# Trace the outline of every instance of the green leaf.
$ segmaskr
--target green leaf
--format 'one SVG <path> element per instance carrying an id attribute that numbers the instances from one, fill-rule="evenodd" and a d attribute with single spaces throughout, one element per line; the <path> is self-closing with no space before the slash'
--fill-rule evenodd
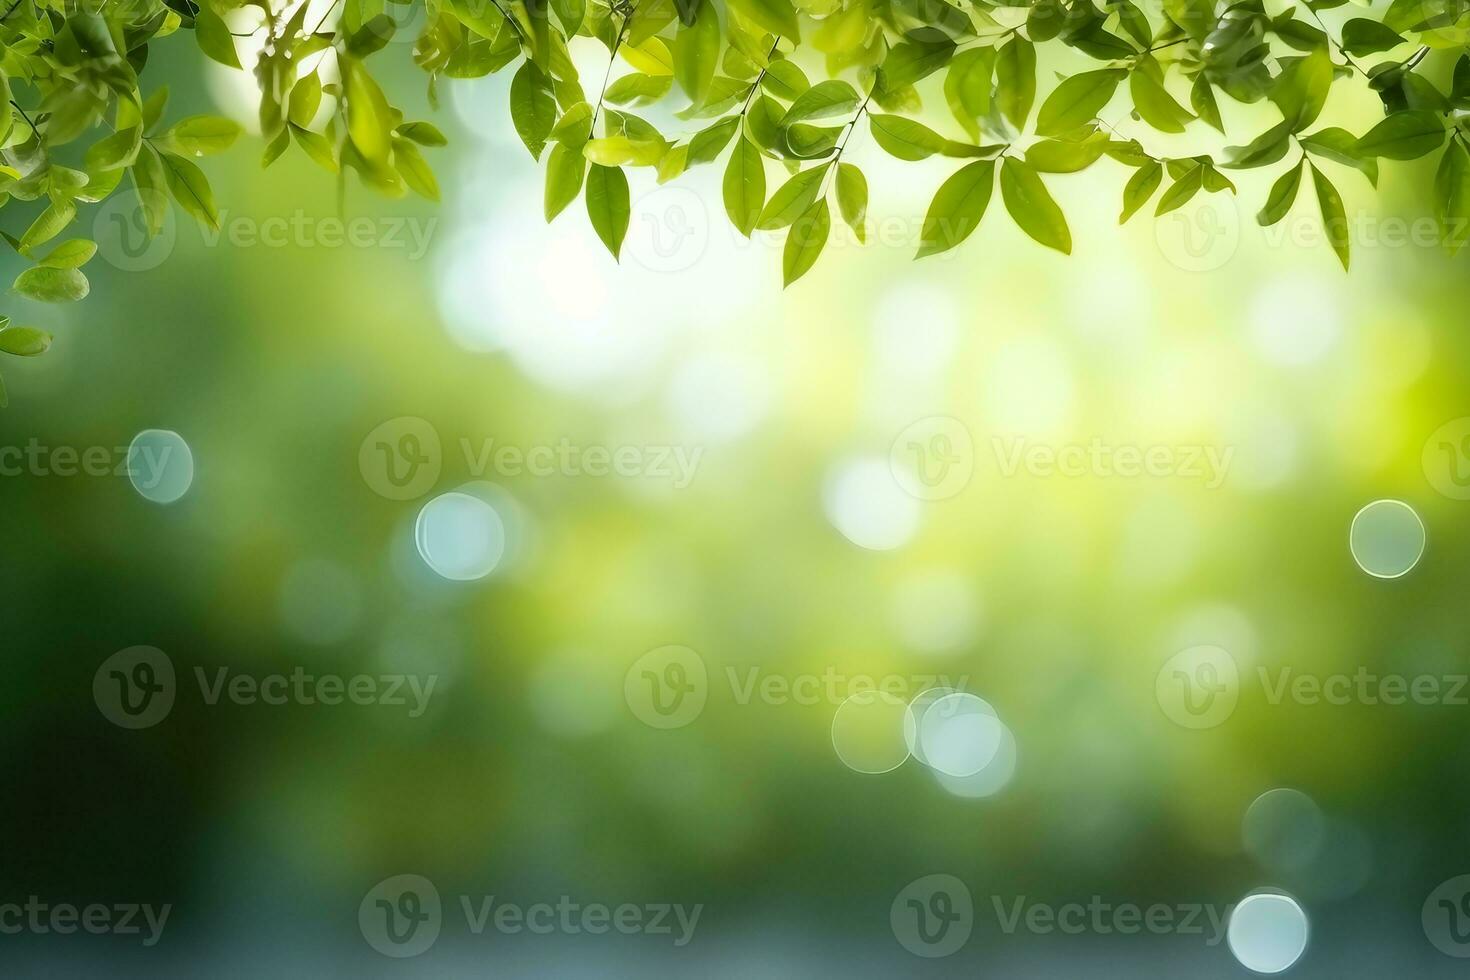
<path id="1" fill-rule="evenodd" d="M 183 154 L 199 156 L 221 152 L 229 148 L 243 131 L 240 125 L 232 120 L 210 115 L 196 115 L 181 120 L 168 129 L 160 139 L 167 147 Z"/>
<path id="2" fill-rule="evenodd" d="M 611 136 L 587 141 L 582 148 L 583 155 L 594 164 L 614 167 L 627 165 L 642 166 L 652 166 L 657 164 L 667 150 L 667 143 L 662 140 L 633 140 L 625 136 Z"/>
<path id="3" fill-rule="evenodd" d="M 699 6 L 693 25 L 680 26 L 673 45 L 674 76 L 681 88 L 696 106 L 705 102 L 718 65 L 721 45 L 720 23 L 712 0 L 707 0 Z"/>
<path id="4" fill-rule="evenodd" d="M 866 178 L 857 166 L 847 163 L 839 163 L 835 182 L 839 208 L 844 220 L 853 230 L 859 242 L 866 242 L 866 215 L 869 193 Z"/>
<path id="5" fill-rule="evenodd" d="M 987 160 L 968 164 L 950 177 L 937 190 L 925 217 L 921 233 L 921 240 L 916 259 L 945 251 L 957 245 L 968 237 L 980 223 L 993 192 L 995 173 L 995 162 Z"/>
<path id="6" fill-rule="evenodd" d="M 1183 133 L 1187 124 L 1193 117 L 1167 91 L 1161 82 L 1146 70 L 1136 69 L 1129 76 L 1130 90 L 1135 106 L 1142 119 L 1155 129 L 1167 133 Z"/>
<path id="7" fill-rule="evenodd" d="M 396 130 L 399 135 L 412 141 L 422 146 L 431 147 L 441 147 L 447 145 L 447 139 L 439 129 L 431 123 L 422 121 L 400 124 Z"/>
<path id="8" fill-rule="evenodd" d="M 794 100 L 812 85 L 800 67 L 790 61 L 782 59 L 775 61 L 770 64 L 762 81 L 762 88 L 768 93 L 780 99 L 788 101 Z"/>
<path id="9" fill-rule="evenodd" d="M 393 19 L 385 14 L 378 14 L 366 20 L 347 38 L 346 47 L 347 53 L 355 57 L 365 57 L 382 49 L 392 38 L 398 26 Z"/>
<path id="10" fill-rule="evenodd" d="M 798 122 L 849 114 L 858 104 L 860 97 L 858 93 L 849 83 L 839 80 L 827 80 L 809 88 L 797 97 L 781 121 L 781 126 L 789 126 Z"/>
<path id="11" fill-rule="evenodd" d="M 1168 18 L 1180 27 L 1190 37 L 1199 42 L 1203 42 L 1217 23 L 1214 0 L 1164 0 L 1163 6 Z"/>
<path id="12" fill-rule="evenodd" d="M 891 47 L 879 70 L 879 85 L 885 93 L 894 93 L 921 80 L 937 71 L 950 61 L 955 51 L 954 41 L 945 38 L 930 42 L 907 40 Z"/>
<path id="13" fill-rule="evenodd" d="M 38 266 L 23 271 L 13 283 L 13 290 L 32 299 L 44 302 L 73 302 L 85 298 L 89 291 L 89 282 L 82 272 L 75 268 L 57 268 Z"/>
<path id="14" fill-rule="evenodd" d="M 359 61 L 344 56 L 340 59 L 346 70 L 345 91 L 347 102 L 346 111 L 349 135 L 359 154 L 369 162 L 386 165 L 391 145 L 392 116 L 390 107 L 380 88 Z"/>
<path id="15" fill-rule="evenodd" d="M 240 69 L 242 65 L 237 54 L 229 28 L 213 7 L 211 0 L 201 0 L 194 18 L 194 25 L 197 43 L 204 54 L 214 60 L 231 68 Z"/>
<path id="16" fill-rule="evenodd" d="M 916 161 L 943 151 L 947 142 L 945 138 L 922 124 L 902 116 L 881 114 L 870 114 L 870 129 L 878 145 L 891 155 L 901 160 Z"/>
<path id="17" fill-rule="evenodd" d="M 946 99 L 952 113 L 973 139 L 979 139 L 978 120 L 989 112 L 991 101 L 991 83 L 998 52 L 988 47 L 962 51 L 954 57 L 947 72 L 943 87 Z"/>
<path id="18" fill-rule="evenodd" d="M 1150 46 L 1153 40 L 1153 31 L 1145 14 L 1134 4 L 1126 0 L 1113 0 L 1105 5 L 1105 9 L 1109 9 L 1119 14 L 1121 24 L 1140 46 L 1146 48 Z"/>
<path id="19" fill-rule="evenodd" d="M 1266 226 L 1274 225 L 1285 217 L 1296 199 L 1306 164 L 1304 159 L 1300 164 L 1287 171 L 1273 184 L 1264 206 L 1257 216 L 1258 225 Z"/>
<path id="20" fill-rule="evenodd" d="M 619 257 L 621 245 L 626 235 L 631 213 L 629 189 L 626 177 L 620 168 L 592 164 L 586 179 L 586 202 L 588 215 L 596 232 L 615 259 Z"/>
<path id="21" fill-rule="evenodd" d="M 1333 67 L 1324 46 L 1300 58 L 1291 59 L 1272 87 L 1271 97 L 1282 113 L 1292 132 L 1298 132 L 1313 123 L 1320 114 L 1329 94 L 1333 76 Z"/>
<path id="22" fill-rule="evenodd" d="M 1084 140 L 1047 140 L 1032 144 L 1026 152 L 1026 162 L 1040 173 L 1071 173 L 1081 171 L 1099 159 L 1109 145 L 1109 138 L 1105 133 L 1095 132 Z"/>
<path id="23" fill-rule="evenodd" d="M 619 53 L 627 63 L 643 74 L 669 76 L 673 76 L 673 57 L 665 41 L 661 38 L 655 36 L 648 38 L 637 44 L 625 42 L 619 49 Z"/>
<path id="24" fill-rule="evenodd" d="M 677 144 L 671 146 L 657 164 L 656 169 L 658 184 L 663 184 L 683 173 L 689 166 L 688 156 L 689 144 Z"/>
<path id="25" fill-rule="evenodd" d="M 766 185 L 763 159 L 757 147 L 748 139 L 741 137 L 732 153 L 724 174 L 722 188 L 724 204 L 733 226 L 748 238 L 756 226 L 764 206 Z"/>
<path id="26" fill-rule="evenodd" d="M 791 285 L 807 272 L 813 266 L 827 242 L 831 222 L 829 209 L 825 198 L 816 201 L 792 223 L 783 252 L 783 287 Z"/>
<path id="27" fill-rule="evenodd" d="M 553 128 L 549 137 L 552 140 L 568 144 L 573 149 L 579 149 L 589 140 L 592 123 L 592 108 L 587 102 L 579 102 L 569 108 Z"/>
<path id="28" fill-rule="evenodd" d="M 639 73 L 631 73 L 616 80 L 609 86 L 604 94 L 604 101 L 617 105 L 643 105 L 655 102 L 667 94 L 673 85 L 672 76 L 656 76 Z"/>
<path id="29" fill-rule="evenodd" d="M 85 166 L 90 173 L 119 168 L 130 165 L 135 161 L 141 144 L 142 126 L 135 126 L 114 133 L 98 141 L 87 150 L 85 157 Z"/>
<path id="30" fill-rule="evenodd" d="M 321 104 L 322 86 L 320 77 L 315 71 L 301 79 L 292 87 L 288 103 L 287 115 L 289 121 L 304 128 L 309 127 L 315 119 Z"/>
<path id="31" fill-rule="evenodd" d="M 1347 217 L 1342 200 L 1332 183 L 1316 167 L 1311 166 L 1312 174 L 1324 226 L 1333 249 L 1339 258 L 1345 271 L 1349 266 L 1349 238 Z"/>
<path id="32" fill-rule="evenodd" d="M 1342 46 L 1351 55 L 1368 55 L 1388 50 L 1406 42 L 1404 38 L 1380 21 L 1366 18 L 1354 18 L 1344 24 L 1342 30 Z"/>
<path id="33" fill-rule="evenodd" d="M 1197 117 L 1221 133 L 1225 132 L 1213 88 L 1204 72 L 1200 72 L 1191 88 L 1191 105 Z"/>
<path id="34" fill-rule="evenodd" d="M 293 123 L 288 123 L 274 138 L 270 140 L 262 154 L 261 165 L 263 169 L 267 168 L 278 159 L 289 147 L 291 140 L 291 129 L 301 130 Z"/>
<path id="35" fill-rule="evenodd" d="M 76 216 L 76 207 L 70 200 L 52 202 L 34 221 L 20 239 L 20 251 L 27 254 L 33 248 L 54 238 L 64 230 Z"/>
<path id="36" fill-rule="evenodd" d="M 210 186 L 203 172 L 187 158 L 164 152 L 163 157 L 168 187 L 174 198 L 184 210 L 205 226 L 216 231 L 220 229 L 220 221 Z"/>
<path id="37" fill-rule="evenodd" d="M 1435 185 L 1436 209 L 1440 223 L 1442 243 L 1452 255 L 1463 247 L 1470 238 L 1470 155 L 1460 140 L 1452 139 L 1447 147 L 1436 172 Z"/>
<path id="38" fill-rule="evenodd" d="M 557 16 L 562 26 L 564 34 L 569 38 L 577 34 L 585 18 L 586 12 L 586 0 L 551 0 L 551 5 Z"/>
<path id="39" fill-rule="evenodd" d="M 1425 110 L 1410 110 L 1389 115 L 1371 129 L 1356 143 L 1356 152 L 1363 157 L 1380 157 L 1396 160 L 1410 160 L 1426 155 L 1439 147 L 1445 136 L 1444 122 L 1437 113 Z"/>
<path id="40" fill-rule="evenodd" d="M 410 141 L 402 138 L 395 138 L 393 142 L 394 154 L 393 160 L 395 169 L 408 187 L 421 196 L 429 200 L 438 201 L 440 197 L 439 186 L 431 168 L 416 145 Z"/>
<path id="41" fill-rule="evenodd" d="M 1035 97 L 1036 83 L 1036 55 L 1034 46 L 1029 42 L 1018 37 L 1013 37 L 999 51 L 996 64 L 997 84 L 995 98 L 1002 113 L 1017 130 L 1023 130 Z"/>
<path id="42" fill-rule="evenodd" d="M 1299 137 L 1299 142 L 1304 151 L 1359 170 L 1366 176 L 1371 184 L 1376 187 L 1378 176 L 1378 164 L 1376 158 L 1363 156 L 1357 151 L 1358 139 L 1346 130 L 1338 127 L 1329 127 L 1312 134 Z"/>
<path id="43" fill-rule="evenodd" d="M 1128 73 L 1122 69 L 1101 69 L 1072 76 L 1061 83 L 1044 102 L 1039 112 L 1036 129 L 1037 135 L 1047 137 L 1064 136 L 1093 120 L 1111 99 L 1118 85 Z"/>
<path id="44" fill-rule="evenodd" d="M 162 85 L 157 89 L 144 101 L 141 111 L 141 127 L 145 133 L 151 131 L 159 122 L 167 105 L 170 93 L 168 85 Z"/>
<path id="45" fill-rule="evenodd" d="M 556 143 L 552 148 L 548 158 L 544 199 L 545 221 L 550 222 L 568 205 L 580 195 L 587 164 L 581 152 L 562 143 Z"/>
<path id="46" fill-rule="evenodd" d="M 762 211 L 756 227 L 762 230 L 772 230 L 788 226 L 808 210 L 817 196 L 829 165 L 825 164 L 800 171 L 787 180 L 772 196 Z"/>
<path id="47" fill-rule="evenodd" d="M 51 345 L 53 339 L 51 334 L 35 328 L 22 326 L 8 326 L 0 330 L 0 352 L 18 356 L 35 356 L 45 353 Z"/>
<path id="48" fill-rule="evenodd" d="M 309 158 L 331 173 L 337 173 L 340 169 L 333 146 L 323 135 L 302 128 L 293 123 L 288 125 L 288 131 Z"/>
<path id="49" fill-rule="evenodd" d="M 149 237 L 156 236 L 161 230 L 167 215 L 167 198 L 166 189 L 167 179 L 162 162 L 157 152 L 145 143 L 144 148 L 139 154 L 135 163 L 130 169 L 141 208 L 144 214 Z"/>
<path id="50" fill-rule="evenodd" d="M 688 152 L 688 164 L 692 165 L 714 161 L 734 136 L 741 120 L 737 117 L 730 117 L 717 122 L 698 133 L 690 140 Z"/>
<path id="51" fill-rule="evenodd" d="M 1064 216 L 1035 170 L 1028 165 L 1013 158 L 1006 158 L 1001 166 L 1000 185 L 1006 208 L 1019 227 L 1038 243 L 1070 255 L 1072 242 L 1069 229 Z"/>
<path id="52" fill-rule="evenodd" d="M 1179 175 L 1161 197 L 1155 211 L 1156 217 L 1172 212 L 1188 203 L 1203 187 L 1205 172 L 1204 168 L 1196 163 L 1183 173 Z"/>
<path id="53" fill-rule="evenodd" d="M 1247 169 L 1270 165 L 1283 158 L 1288 148 L 1291 136 L 1291 122 L 1287 120 L 1272 127 L 1245 146 L 1231 146 L 1226 148 L 1227 153 L 1232 154 L 1232 160 L 1223 166 L 1234 169 Z"/>
<path id="54" fill-rule="evenodd" d="M 789 0 L 730 0 L 729 8 L 741 18 L 762 30 L 795 41 L 800 39 L 799 27 L 796 11 Z"/>
<path id="55" fill-rule="evenodd" d="M 510 109 L 514 127 L 533 158 L 538 160 L 556 122 L 556 104 L 550 81 L 537 65 L 529 60 L 524 62 L 513 78 L 510 90 Z"/>
<path id="56" fill-rule="evenodd" d="M 1163 167 L 1158 161 L 1150 160 L 1136 171 L 1125 186 L 1123 194 L 1123 206 L 1119 219 L 1120 224 L 1124 223 L 1146 204 L 1162 182 Z"/>
<path id="57" fill-rule="evenodd" d="M 56 268 L 78 268 L 86 264 L 98 250 L 95 242 L 87 239 L 71 239 L 60 244 L 40 261 L 40 265 Z"/>

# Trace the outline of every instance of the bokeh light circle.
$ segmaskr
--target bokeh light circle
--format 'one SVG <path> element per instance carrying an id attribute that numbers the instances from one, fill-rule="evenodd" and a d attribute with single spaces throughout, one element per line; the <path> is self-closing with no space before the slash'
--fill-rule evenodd
<path id="1" fill-rule="evenodd" d="M 1240 964 L 1258 973 L 1275 974 L 1287 970 L 1302 956 L 1308 943 L 1309 927 L 1306 915 L 1295 899 L 1279 893 L 1257 893 L 1244 898 L 1231 913 L 1227 930 L 1227 942 L 1232 953 Z"/>
<path id="2" fill-rule="evenodd" d="M 1247 809 L 1242 822 L 1242 839 L 1246 851 L 1264 867 L 1274 871 L 1287 871 L 1301 869 L 1312 863 L 1321 848 L 1325 830 L 1325 819 L 1318 805 L 1306 793 L 1290 788 L 1275 788 L 1261 794 Z"/>
<path id="3" fill-rule="evenodd" d="M 824 510 L 828 519 L 837 530 L 852 543 L 869 550 L 891 550 L 906 544 L 917 532 L 920 520 L 921 501 L 907 493 L 894 481 L 886 459 L 875 457 L 859 457 L 841 462 L 828 476 L 823 493 Z"/>
<path id="4" fill-rule="evenodd" d="M 169 504 L 181 499 L 191 486 L 194 476 L 194 462 L 190 448 L 182 436 L 172 430 L 146 429 L 136 435 L 129 446 L 127 456 L 127 470 L 130 481 L 137 492 L 146 499 L 158 504 Z"/>
<path id="5" fill-rule="evenodd" d="M 929 708 L 938 701 L 957 692 L 950 687 L 933 687 L 925 690 L 914 696 L 906 707 L 904 722 L 904 735 L 909 751 L 916 760 L 927 766 L 928 762 L 918 736 L 923 717 Z"/>
<path id="6" fill-rule="evenodd" d="M 431 569 L 444 578 L 456 581 L 471 581 L 485 577 L 495 570 L 505 550 L 506 532 L 500 516 L 489 502 L 461 491 L 452 491 L 433 498 L 420 511 L 415 526 L 415 541 L 419 554 Z"/>
<path id="7" fill-rule="evenodd" d="M 904 721 L 909 706 L 897 696 L 881 691 L 863 691 L 848 697 L 838 708 L 833 719 L 831 736 L 834 748 L 840 760 L 853 771 L 868 774 L 880 774 L 897 768 L 909 758 L 910 752 L 904 736 Z"/>
<path id="8" fill-rule="evenodd" d="M 1424 551 L 1426 540 L 1425 526 L 1413 508 L 1400 500 L 1384 499 L 1367 504 L 1354 516 L 1350 530 L 1350 548 L 1355 561 L 1364 572 L 1378 578 L 1390 579 L 1404 576 L 1418 563 Z"/>
<path id="9" fill-rule="evenodd" d="M 929 704 L 918 719 L 917 737 L 926 765 L 943 774 L 960 778 L 972 776 L 982 771 L 995 760 L 1000 750 L 1005 730 L 993 708 L 983 700 L 972 694 L 957 692 L 940 698 Z"/>
<path id="10" fill-rule="evenodd" d="M 955 796 L 970 799 L 982 799 L 996 795 L 1010 783 L 1016 773 L 1018 762 L 1018 745 L 1013 733 L 1003 722 L 998 722 L 1001 731 L 999 745 L 994 757 L 981 771 L 967 776 L 954 776 L 934 769 L 937 780 L 945 790 Z"/>

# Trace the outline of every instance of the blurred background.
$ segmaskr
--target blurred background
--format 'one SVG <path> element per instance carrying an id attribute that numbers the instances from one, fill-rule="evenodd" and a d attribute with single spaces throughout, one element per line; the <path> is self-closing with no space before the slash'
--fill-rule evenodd
<path id="1" fill-rule="evenodd" d="M 172 906 L 161 937 L 23 932 L 0 939 L 7 975 L 714 975 L 1245 976 L 1252 961 L 1307 977 L 1460 975 L 1470 947 L 1444 935 L 1431 892 L 1470 869 L 1466 695 L 1399 705 L 1270 695 L 1281 675 L 1463 678 L 1467 447 L 1466 269 L 1423 235 L 1433 163 L 1386 165 L 1377 193 L 1356 173 L 1332 169 L 1353 221 L 1353 272 L 1342 272 L 1305 194 L 1282 229 L 1253 221 L 1274 169 L 1165 219 L 1116 224 L 1126 169 L 1110 162 L 1049 182 L 1073 226 L 1074 257 L 1047 252 L 1017 232 L 997 200 L 975 236 L 954 252 L 913 263 L 923 210 L 952 163 L 888 161 L 861 126 L 844 157 L 866 170 L 874 195 L 867 246 L 838 231 L 813 273 L 782 292 L 779 240 L 741 240 L 720 212 L 720 162 L 662 187 L 636 171 L 632 225 L 620 264 L 605 254 L 578 203 L 547 227 L 540 212 L 541 174 L 508 124 L 506 77 L 445 82 L 434 114 L 403 42 L 381 56 L 391 83 L 452 139 L 434 155 L 443 205 L 347 190 L 344 242 L 333 180 L 294 151 L 263 175 L 250 139 L 209 165 L 226 230 L 215 240 L 175 213 L 160 248 L 144 251 L 101 215 L 91 298 L 60 312 L 11 296 L 12 317 L 55 329 L 47 357 L 3 365 L 13 404 L 0 415 L 0 446 L 41 448 L 3 480 L 5 652 L 1 902 Z M 692 934 L 474 931 L 462 908 L 494 902 L 703 907 Z M 936 770 L 901 706 L 933 686 L 978 695 L 1000 720 L 978 773 Z M 326 703 L 208 695 L 218 677 L 434 678 L 425 705 Z M 443 906 L 437 941 L 413 957 L 381 956 L 369 925 L 379 883 L 401 874 L 431 881 Z M 104 707 L 108 657 L 141 645 L 161 651 L 175 673 L 167 715 L 143 728 L 116 725 Z M 943 956 L 917 955 L 902 920 L 905 890 L 930 875 L 952 875 L 970 894 L 969 938 Z M 250 81 L 163 45 L 149 69 L 174 89 L 170 118 L 207 110 L 250 121 Z M 1017 903 L 1194 908 L 1204 931 L 1005 927 Z M 55 449 L 102 447 L 117 465 L 138 445 L 168 448 L 166 480 L 64 473 Z M 1355 514 L 1378 499 L 1402 500 L 1423 525 L 1387 524 L 1387 558 L 1349 544 Z M 1207 922 L 1249 895 L 1281 892 L 1287 915 L 1226 941 Z M 1234 705 L 1199 725 L 1167 695 L 1181 651 L 1189 672 Z M 1091 451 L 1078 466 L 1048 466 L 1046 453 L 1155 448 L 1156 468 L 1129 475 Z M 1376 108 L 1339 94 L 1323 121 L 1363 132 Z M 1272 110 L 1227 105 L 1227 120 L 1254 135 Z M 1114 105 L 1115 128 L 1173 152 Z M 604 49 L 575 49 L 585 78 L 600 78 Z M 851 699 L 864 678 L 891 680 L 891 696 Z M 1225 650 L 1200 674 L 1196 648 Z"/>

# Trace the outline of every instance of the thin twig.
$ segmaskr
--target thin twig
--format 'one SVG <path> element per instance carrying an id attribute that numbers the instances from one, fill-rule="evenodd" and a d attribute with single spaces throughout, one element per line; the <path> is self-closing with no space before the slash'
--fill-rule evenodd
<path id="1" fill-rule="evenodd" d="M 873 84 L 851 120 L 836 147 L 836 151 L 832 159 L 827 165 L 827 173 L 823 175 L 822 184 L 818 194 L 819 199 L 825 194 L 828 180 L 836 171 L 843 152 L 851 136 L 872 98 L 877 86 L 877 80 L 875 76 Z"/>
<path id="2" fill-rule="evenodd" d="M 342 0 L 333 0 L 333 3 L 327 9 L 319 19 L 316 25 L 310 33 L 314 35 L 320 32 L 323 25 Z"/>
<path id="3" fill-rule="evenodd" d="M 595 136 L 596 123 L 604 102 L 605 94 L 609 84 L 612 69 L 630 24 L 633 11 L 629 11 L 624 17 L 613 46 L 597 102 L 594 108 L 591 120 L 590 133 Z"/>
<path id="4" fill-rule="evenodd" d="M 752 85 L 739 115 L 742 119 L 746 115 L 753 100 L 754 95 L 768 72 L 771 62 L 779 44 L 780 36 L 778 35 L 772 45 L 766 59 L 766 65 L 762 67 Z"/>
<path id="5" fill-rule="evenodd" d="M 31 128 L 33 134 L 38 132 L 36 125 L 31 119 L 20 105 L 12 99 L 10 103 L 20 114 L 22 117 Z"/>

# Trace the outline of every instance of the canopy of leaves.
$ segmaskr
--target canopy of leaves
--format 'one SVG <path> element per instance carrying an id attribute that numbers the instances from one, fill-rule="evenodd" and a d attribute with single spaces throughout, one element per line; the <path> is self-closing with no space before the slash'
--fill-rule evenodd
<path id="1" fill-rule="evenodd" d="M 1463 245 L 1470 212 L 1470 121 L 1470 8 L 1458 0 L 1396 0 L 1377 10 L 1338 10 L 1345 0 L 1296 0 L 1274 15 L 1258 0 L 335 0 L 329 7 L 292 0 L 0 0 L 0 203 L 34 202 L 4 240 L 31 264 L 12 284 L 15 292 L 46 302 L 76 302 L 90 291 L 83 267 L 95 249 L 83 238 L 55 244 L 84 208 L 117 193 L 132 194 L 146 230 L 158 233 L 171 202 L 205 226 L 220 221 L 209 182 L 193 159 L 229 148 L 240 133 L 236 123 L 209 115 L 167 120 L 168 92 L 141 83 L 154 43 L 194 43 L 208 59 L 254 74 L 266 167 L 293 147 L 341 180 L 350 172 L 376 192 L 438 197 L 437 181 L 421 149 L 446 142 L 432 122 L 405 119 L 371 68 L 402 22 L 416 25 L 411 58 L 427 75 L 431 105 L 443 81 L 512 71 L 507 120 L 533 158 L 546 161 L 545 216 L 551 221 L 580 199 L 591 228 L 616 258 L 630 223 L 629 168 L 649 168 L 661 183 L 699 165 L 723 167 L 723 202 L 740 233 L 786 230 L 783 279 L 788 285 L 814 266 L 828 240 L 834 211 L 864 241 L 870 184 L 842 153 L 859 129 L 897 160 L 954 159 L 923 220 L 918 257 L 958 248 L 980 223 L 996 189 L 1009 220 L 1039 244 L 1066 253 L 1072 249 L 1072 229 L 1048 185 L 1097 164 L 1119 166 L 1122 221 L 1154 202 L 1155 215 L 1178 209 L 1200 194 L 1236 193 L 1222 169 L 1277 168 L 1280 174 L 1258 213 L 1262 225 L 1283 220 L 1304 186 L 1316 197 L 1329 243 L 1346 267 L 1350 257 L 1344 205 L 1334 182 L 1356 174 L 1376 186 L 1380 163 L 1438 155 L 1434 192 L 1447 249 Z M 1361 134 L 1317 123 L 1335 88 L 1354 84 L 1377 95 L 1384 118 Z M 1159 136 L 1213 130 L 1213 152 L 1170 157 L 1148 138 L 1121 139 L 1110 124 L 1128 114 Z M 4 323 L 0 352 L 25 357 L 45 351 L 50 335 Z M 1258 131 L 1225 134 L 1234 104 L 1260 104 L 1278 119 Z M 607 66 L 592 80 L 580 78 L 568 45 L 601 43 Z M 1066 51 L 1076 70 L 1054 80 L 1037 72 L 1039 46 Z M 657 102 L 673 102 L 680 132 L 663 132 L 631 110 Z M 1431 53 L 1445 70 L 1438 85 L 1423 70 Z M 926 97 L 948 111 L 925 114 Z"/>

